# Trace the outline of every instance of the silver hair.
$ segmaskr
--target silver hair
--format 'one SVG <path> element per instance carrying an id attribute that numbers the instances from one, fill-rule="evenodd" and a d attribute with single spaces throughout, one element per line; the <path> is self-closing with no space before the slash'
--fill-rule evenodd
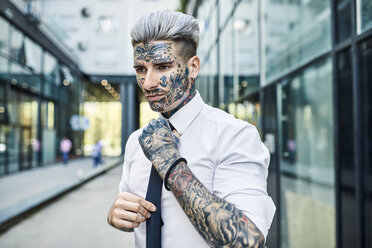
<path id="1" fill-rule="evenodd" d="M 157 11 L 143 16 L 132 26 L 131 30 L 132 44 L 134 45 L 141 42 L 145 42 L 153 40 L 171 40 L 175 41 L 180 40 L 187 41 L 191 41 L 195 47 L 195 51 L 197 49 L 199 42 L 199 28 L 197 20 L 193 16 L 181 13 L 182 12 L 172 12 L 164 10 L 162 11 Z"/>

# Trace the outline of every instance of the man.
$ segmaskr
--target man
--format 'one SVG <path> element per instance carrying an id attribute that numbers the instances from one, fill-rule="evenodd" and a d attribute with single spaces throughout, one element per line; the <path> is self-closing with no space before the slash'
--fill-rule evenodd
<path id="1" fill-rule="evenodd" d="M 134 52 L 134 64 L 138 84 L 152 109 L 160 113 L 158 120 L 152 120 L 145 128 L 135 131 L 129 138 L 126 145 L 122 179 L 119 186 L 120 192 L 109 213 L 108 222 L 119 230 L 130 231 L 134 230 L 136 247 L 153 247 L 150 242 L 146 244 L 147 235 L 155 230 L 145 227 L 160 209 L 163 223 L 161 230 L 161 247 L 193 247 L 263 247 L 275 210 L 275 206 L 266 191 L 266 182 L 269 159 L 269 153 L 262 143 L 255 127 L 220 110 L 206 105 L 195 88 L 195 83 L 200 67 L 200 60 L 196 55 L 199 33 L 197 21 L 191 16 L 175 12 L 160 11 L 144 16 L 133 26 L 131 33 Z M 164 182 L 161 192 L 161 203 L 157 206 L 146 198 L 152 189 L 150 172 L 154 169 Z"/>

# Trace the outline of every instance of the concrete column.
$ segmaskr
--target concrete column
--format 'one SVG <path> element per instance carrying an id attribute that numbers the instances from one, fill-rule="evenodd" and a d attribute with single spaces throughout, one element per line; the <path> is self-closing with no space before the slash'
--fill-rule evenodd
<path id="1" fill-rule="evenodd" d="M 125 150 L 125 145 L 131 133 L 136 130 L 137 126 L 136 124 L 137 122 L 136 118 L 138 116 L 136 112 L 137 111 L 136 100 L 136 95 L 135 85 L 136 84 L 132 83 L 127 82 L 129 83 L 124 83 L 120 84 L 120 100 L 122 104 L 122 123 L 121 140 L 122 155 L 124 154 Z"/>

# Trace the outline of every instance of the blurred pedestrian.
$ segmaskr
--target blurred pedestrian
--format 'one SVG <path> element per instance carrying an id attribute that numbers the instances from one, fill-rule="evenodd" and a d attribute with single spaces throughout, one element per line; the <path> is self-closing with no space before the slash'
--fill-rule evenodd
<path id="1" fill-rule="evenodd" d="M 61 140 L 60 145 L 60 150 L 62 154 L 63 160 L 63 164 L 68 164 L 69 158 L 69 153 L 72 147 L 72 142 L 66 137 L 65 137 Z"/>
<path id="2" fill-rule="evenodd" d="M 97 140 L 93 147 L 92 153 L 93 163 L 93 167 L 95 168 L 100 164 L 102 163 L 101 156 L 102 147 L 102 143 L 99 141 L 101 140 Z"/>

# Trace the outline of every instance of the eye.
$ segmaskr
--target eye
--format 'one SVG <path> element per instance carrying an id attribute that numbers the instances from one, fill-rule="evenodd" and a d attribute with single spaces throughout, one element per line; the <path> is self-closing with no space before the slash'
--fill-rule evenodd
<path id="1" fill-rule="evenodd" d="M 146 72 L 146 69 L 143 67 L 136 67 L 135 70 L 137 74 L 144 73 Z"/>
<path id="2" fill-rule="evenodd" d="M 168 65 L 159 65 L 158 68 L 160 71 L 166 71 L 171 67 Z"/>

